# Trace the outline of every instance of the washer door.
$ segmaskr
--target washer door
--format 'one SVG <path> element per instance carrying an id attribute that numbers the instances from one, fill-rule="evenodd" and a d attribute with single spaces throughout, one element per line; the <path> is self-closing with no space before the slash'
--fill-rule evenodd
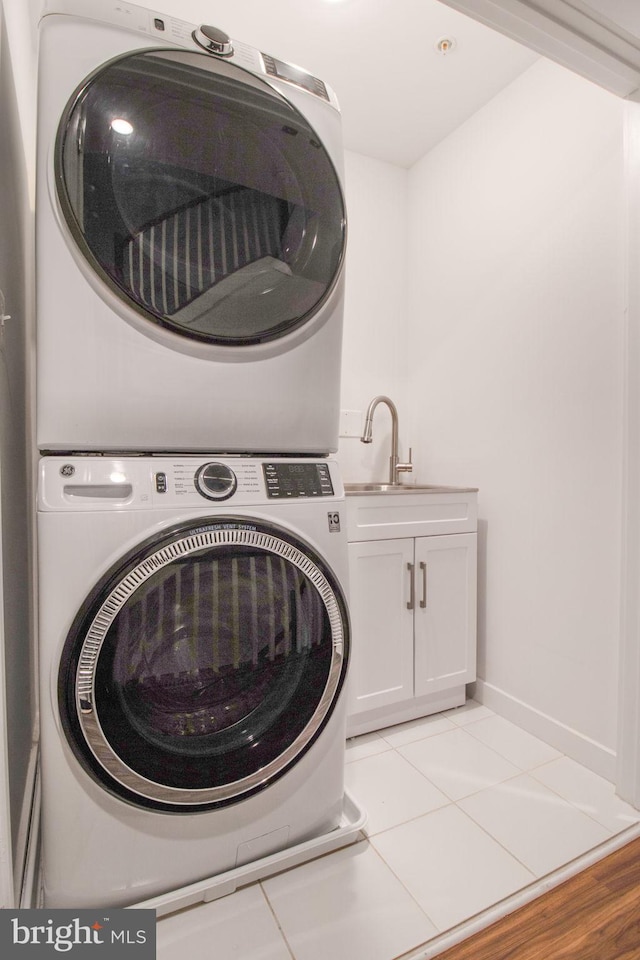
<path id="1" fill-rule="evenodd" d="M 86 265 L 127 305 L 152 324 L 205 344 L 245 346 L 278 339 L 313 321 L 335 285 L 341 269 L 345 243 L 345 208 L 338 178 L 330 158 L 311 126 L 298 110 L 268 84 L 236 66 L 195 51 L 143 50 L 114 60 L 92 75 L 70 101 L 61 122 L 56 147 L 56 183 L 61 209 Z"/>
<path id="2" fill-rule="evenodd" d="M 111 792 L 137 805 L 169 811 L 204 810 L 242 800 L 281 777 L 315 741 L 332 713 L 344 680 L 348 656 L 348 621 L 344 599 L 332 573 L 308 547 L 280 528 L 239 519 L 183 525 L 145 544 L 102 581 L 75 620 L 65 645 L 59 673 L 59 705 L 66 736 L 84 768 Z"/>

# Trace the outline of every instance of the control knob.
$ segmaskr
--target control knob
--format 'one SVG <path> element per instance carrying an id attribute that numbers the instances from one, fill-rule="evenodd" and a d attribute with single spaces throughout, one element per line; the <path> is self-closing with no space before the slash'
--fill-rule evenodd
<path id="1" fill-rule="evenodd" d="M 223 57 L 228 57 L 233 55 L 233 48 L 230 37 L 223 31 L 210 25 L 202 25 L 194 31 L 193 36 L 194 40 L 204 49 L 208 52 Z"/>
<path id="2" fill-rule="evenodd" d="M 237 478 L 233 471 L 225 464 L 217 462 L 209 462 L 199 467 L 194 478 L 195 487 L 202 496 L 212 501 L 222 501 L 231 497 L 237 488 Z"/>

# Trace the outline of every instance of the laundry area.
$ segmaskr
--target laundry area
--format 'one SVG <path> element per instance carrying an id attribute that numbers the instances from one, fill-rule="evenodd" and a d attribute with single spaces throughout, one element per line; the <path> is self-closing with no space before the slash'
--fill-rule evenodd
<path id="1" fill-rule="evenodd" d="M 3 0 L 0 25 L 0 171 L 13 188 L 0 199 L 0 319 L 1 383 L 0 480 L 3 721 L 2 908 L 42 910 L 154 909 L 159 957 L 394 960 L 402 955 L 427 960 L 640 834 L 640 603 L 640 516 L 634 492 L 640 482 L 640 289 L 634 260 L 640 249 L 640 21 L 626 1 L 479 0 L 309 0 L 304 12 L 295 0 L 191 0 L 159 10 L 146 0 Z"/>

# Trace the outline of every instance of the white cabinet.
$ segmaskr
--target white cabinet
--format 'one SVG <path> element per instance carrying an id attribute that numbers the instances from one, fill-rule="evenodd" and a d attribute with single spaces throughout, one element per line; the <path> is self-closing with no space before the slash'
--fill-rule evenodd
<path id="1" fill-rule="evenodd" d="M 477 537 L 476 533 L 445 536 L 424 537 L 415 541 L 415 577 L 416 583 L 414 621 L 414 696 L 419 697 L 474 682 L 476 674 L 476 617 Z"/>
<path id="2" fill-rule="evenodd" d="M 411 493 L 348 497 L 350 607 L 352 631 L 348 732 L 350 736 L 459 705 L 465 700 L 465 685 L 476 678 L 476 606 L 477 548 L 475 491 L 441 491 L 434 493 Z"/>
<path id="3" fill-rule="evenodd" d="M 407 576 L 408 565 L 414 563 L 414 542 L 411 538 L 353 543 L 349 545 L 349 582 L 352 637 L 349 683 L 349 713 L 360 713 L 400 703 L 414 696 L 414 615 L 406 608 L 409 591 Z"/>

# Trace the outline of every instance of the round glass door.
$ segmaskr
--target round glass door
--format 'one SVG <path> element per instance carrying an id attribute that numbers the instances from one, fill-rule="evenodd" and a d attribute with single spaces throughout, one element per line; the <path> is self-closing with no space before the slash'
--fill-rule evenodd
<path id="1" fill-rule="evenodd" d="M 135 804 L 167 811 L 202 810 L 236 802 L 264 788 L 287 771 L 314 742 L 333 712 L 347 670 L 348 626 L 345 602 L 332 574 L 306 546 L 282 530 L 253 523 L 226 520 L 179 527 L 163 540 L 147 543 L 107 578 L 77 617 L 65 645 L 59 673 L 59 706 L 68 740 L 85 769 L 113 793 Z"/>
<path id="2" fill-rule="evenodd" d="M 197 52 L 157 50 L 137 52 L 112 61 L 87 80 L 68 105 L 60 127 L 56 149 L 56 180 L 61 209 L 87 264 L 118 297 L 150 321 L 193 340 L 222 345 L 249 345 L 277 339 L 309 322 L 329 296 L 342 267 L 345 239 L 345 211 L 341 187 L 330 157 L 303 115 L 266 83 L 234 65 Z"/>

